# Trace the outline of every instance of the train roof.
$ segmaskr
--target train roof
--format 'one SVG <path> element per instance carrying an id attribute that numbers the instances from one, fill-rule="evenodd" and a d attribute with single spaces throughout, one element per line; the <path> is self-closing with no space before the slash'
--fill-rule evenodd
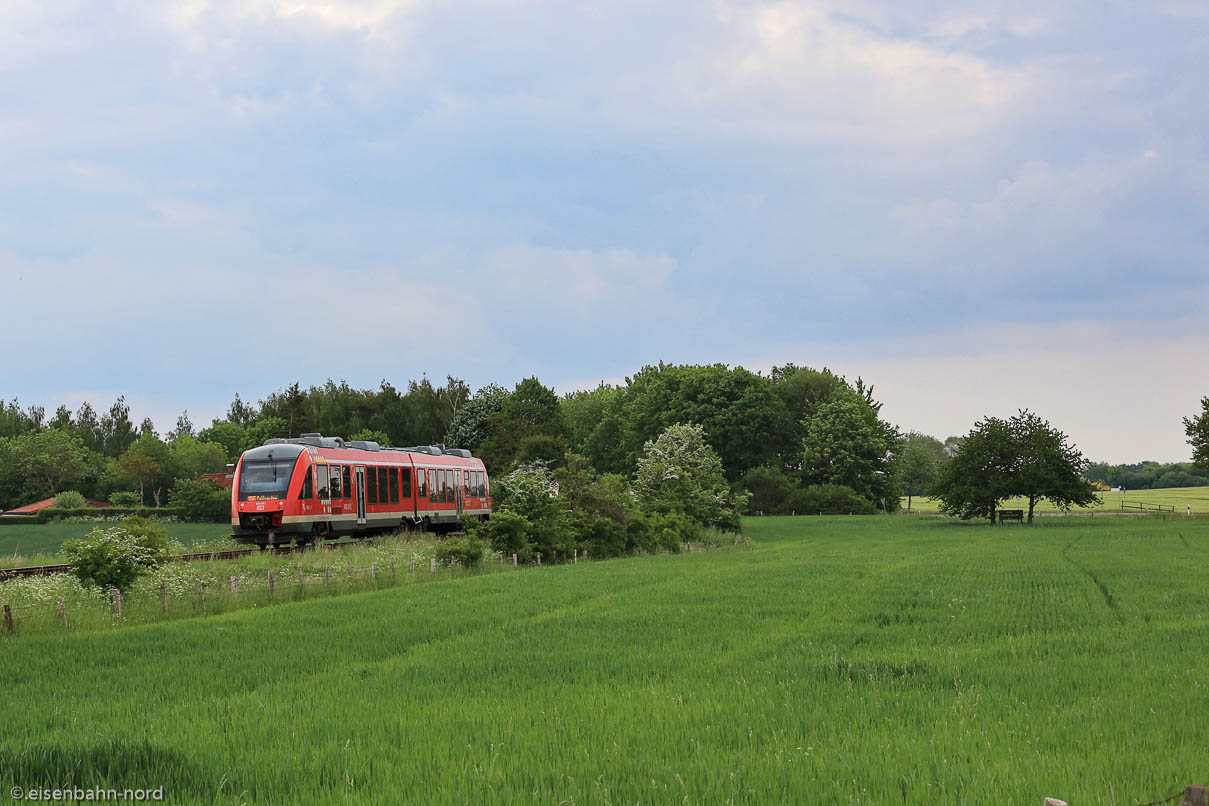
<path id="1" fill-rule="evenodd" d="M 315 433 L 308 433 L 296 438 L 273 438 L 266 440 L 262 446 L 252 449 L 246 454 L 246 458 L 265 458 L 275 450 L 293 451 L 289 455 L 296 456 L 309 447 L 333 450 L 367 451 L 372 452 L 420 454 L 435 457 L 446 457 L 452 459 L 470 459 L 474 458 L 470 451 L 465 449 L 447 449 L 439 445 L 431 445 L 404 447 L 383 446 L 374 441 L 352 440 L 347 441 L 339 437 L 328 437 Z"/>

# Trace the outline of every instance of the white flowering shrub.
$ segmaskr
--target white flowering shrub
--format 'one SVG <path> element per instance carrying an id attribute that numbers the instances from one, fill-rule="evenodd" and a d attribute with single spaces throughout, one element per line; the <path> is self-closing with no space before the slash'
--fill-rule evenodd
<path id="1" fill-rule="evenodd" d="M 84 539 L 63 543 L 63 552 L 67 560 L 73 567 L 72 572 L 83 585 L 101 588 L 105 590 L 115 588 L 122 591 L 128 591 L 136 580 L 156 565 L 159 557 L 158 551 L 143 544 L 139 537 L 120 527 L 98 528 L 93 529 Z"/>

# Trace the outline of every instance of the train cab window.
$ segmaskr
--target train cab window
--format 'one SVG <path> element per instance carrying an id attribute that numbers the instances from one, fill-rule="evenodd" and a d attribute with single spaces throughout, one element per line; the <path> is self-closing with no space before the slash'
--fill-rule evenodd
<path id="1" fill-rule="evenodd" d="M 330 466 L 330 497 L 334 500 L 339 500 L 343 498 L 342 487 L 342 475 L 340 466 Z"/>
<path id="2" fill-rule="evenodd" d="M 352 500 L 353 488 L 351 474 L 351 466 L 343 466 L 343 484 L 344 500 Z"/>
<path id="3" fill-rule="evenodd" d="M 440 501 L 437 477 L 437 471 L 431 469 L 427 471 L 429 491 L 429 500 L 434 503 Z"/>
<path id="4" fill-rule="evenodd" d="M 398 467 L 389 467 L 389 477 L 390 503 L 395 504 L 399 503 Z"/>
<path id="5" fill-rule="evenodd" d="M 375 467 L 368 467 L 366 470 L 367 504 L 378 504 L 377 473 Z"/>
<path id="6" fill-rule="evenodd" d="M 299 496 L 299 500 L 309 500 L 313 498 L 313 479 L 312 468 L 308 467 L 305 473 L 301 490 Z"/>
<path id="7" fill-rule="evenodd" d="M 325 465 L 315 465 L 315 475 L 316 498 L 323 500 L 329 499 L 329 468 Z"/>
<path id="8" fill-rule="evenodd" d="M 402 498 L 406 500 L 411 498 L 411 468 L 401 468 L 402 492 Z"/>

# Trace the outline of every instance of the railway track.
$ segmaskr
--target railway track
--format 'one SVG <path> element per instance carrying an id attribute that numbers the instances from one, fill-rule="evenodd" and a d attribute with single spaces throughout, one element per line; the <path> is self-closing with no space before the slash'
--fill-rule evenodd
<path id="1" fill-rule="evenodd" d="M 172 555 L 168 556 L 166 560 L 186 562 L 193 561 L 234 559 L 241 556 L 264 553 L 287 554 L 317 547 L 311 546 L 275 546 L 266 549 L 252 548 Z M 0 569 L 0 580 L 22 577 L 41 576 L 70 572 L 73 567 L 69 564 L 56 564 Z M 324 544 L 333 547 L 339 547 L 367 541 L 363 539 L 344 543 L 339 542 Z"/>

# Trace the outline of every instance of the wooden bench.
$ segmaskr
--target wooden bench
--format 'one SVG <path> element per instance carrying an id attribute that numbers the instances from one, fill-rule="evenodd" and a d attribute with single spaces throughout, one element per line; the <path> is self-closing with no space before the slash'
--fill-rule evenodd
<path id="1" fill-rule="evenodd" d="M 1006 510 L 1002 509 L 998 511 L 999 519 L 999 523 L 1002 524 L 1006 521 L 1013 520 L 1023 524 L 1024 520 L 1024 510 Z"/>

